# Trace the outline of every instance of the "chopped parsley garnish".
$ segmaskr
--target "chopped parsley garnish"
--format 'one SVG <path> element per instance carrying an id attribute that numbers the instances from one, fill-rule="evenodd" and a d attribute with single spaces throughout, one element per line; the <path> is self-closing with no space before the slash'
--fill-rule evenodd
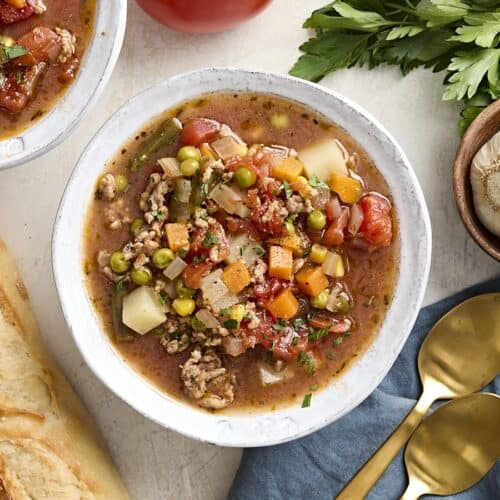
<path id="1" fill-rule="evenodd" d="M 294 337 L 292 341 L 292 346 L 295 347 L 298 345 L 299 341 L 299 337 Z"/>
<path id="2" fill-rule="evenodd" d="M 272 327 L 275 330 L 282 330 L 288 326 L 288 324 L 283 320 L 282 320 L 277 323 L 273 324 Z"/>
<path id="3" fill-rule="evenodd" d="M 163 213 L 159 211 L 155 210 L 156 211 L 152 211 L 151 214 L 155 219 L 159 221 L 163 221 L 165 217 Z"/>
<path id="4" fill-rule="evenodd" d="M 304 324 L 304 320 L 302 318 L 298 318 L 293 321 L 293 327 L 296 329 L 300 329 Z"/>
<path id="5" fill-rule="evenodd" d="M 290 185 L 288 181 L 284 180 L 283 182 L 283 186 L 285 194 L 286 199 L 289 199 L 293 194 L 293 190 Z"/>
<path id="6" fill-rule="evenodd" d="M 318 390 L 319 386 L 317 383 L 312 384 L 309 388 L 310 390 L 314 392 L 314 391 Z"/>
<path id="7" fill-rule="evenodd" d="M 309 180 L 309 184 L 311 187 L 318 188 L 328 188 L 328 187 L 320 178 L 315 175 L 313 175 Z"/>
<path id="8" fill-rule="evenodd" d="M 24 73 L 21 71 L 17 71 L 16 74 L 16 82 L 18 85 L 22 85 L 24 83 L 25 77 Z"/>
<path id="9" fill-rule="evenodd" d="M 342 344 L 344 339 L 343 337 L 337 337 L 333 340 L 332 345 L 334 347 L 338 346 Z"/>
<path id="10" fill-rule="evenodd" d="M 208 196 L 209 192 L 209 187 L 207 183 L 203 183 L 201 187 L 202 193 L 206 196 Z"/>
<path id="11" fill-rule="evenodd" d="M 225 307 L 227 308 L 222 308 L 220 311 L 222 314 L 227 315 L 229 316 L 232 312 L 232 309 L 229 307 Z"/>
<path id="12" fill-rule="evenodd" d="M 256 254 L 256 255 L 260 256 L 264 255 L 265 252 L 263 248 L 259 246 L 255 246 L 257 247 L 254 247 L 254 251 Z"/>
<path id="13" fill-rule="evenodd" d="M 181 258 L 182 258 L 186 257 L 187 253 L 187 249 L 183 248 L 182 248 L 178 250 L 178 253 Z"/>
<path id="14" fill-rule="evenodd" d="M 302 402 L 301 408 L 306 408 L 310 407 L 312 395 L 312 393 L 309 393 L 305 395 Z"/>
<path id="15" fill-rule="evenodd" d="M 202 242 L 201 246 L 204 248 L 209 248 L 213 246 L 217 243 L 219 242 L 219 237 L 211 231 L 207 229 L 204 240 Z"/>
<path id="16" fill-rule="evenodd" d="M 224 327 L 228 329 L 236 329 L 238 326 L 238 321 L 235 319 L 229 319 L 224 322 Z"/>
<path id="17" fill-rule="evenodd" d="M 316 341 L 326 336 L 330 333 L 330 328 L 329 326 L 322 329 L 316 329 L 311 327 L 309 331 L 310 331 L 309 338 L 308 336 L 309 341 Z"/>
<path id="18" fill-rule="evenodd" d="M 10 46 L 3 44 L 5 43 L 0 43 L 0 64 L 3 64 L 11 60 L 22 56 L 28 53 L 27 49 L 20 45 L 14 45 Z"/>
<path id="19" fill-rule="evenodd" d="M 174 332 L 170 333 L 169 337 L 171 341 L 172 340 L 180 340 L 181 336 L 182 336 L 182 332 L 179 330 L 175 330 Z"/>
<path id="20" fill-rule="evenodd" d="M 168 297 L 165 291 L 161 291 L 158 296 L 158 300 L 160 304 L 164 306 L 167 302 L 167 299 Z"/>
<path id="21" fill-rule="evenodd" d="M 298 354 L 297 359 L 297 363 L 298 361 L 299 365 L 304 367 L 307 374 L 311 376 L 314 373 L 315 369 L 315 364 L 311 356 L 306 353 L 302 351 Z"/>
<path id="22" fill-rule="evenodd" d="M 130 188 L 130 185 L 127 185 L 123 190 L 122 192 L 125 194 L 129 192 Z M 163 219 L 164 218 L 160 219 L 163 220 Z"/>

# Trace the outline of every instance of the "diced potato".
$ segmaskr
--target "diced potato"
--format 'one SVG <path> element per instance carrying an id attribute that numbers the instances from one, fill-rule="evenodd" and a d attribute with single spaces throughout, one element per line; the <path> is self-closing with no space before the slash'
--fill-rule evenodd
<path id="1" fill-rule="evenodd" d="M 359 180 L 348 176 L 340 175 L 334 172 L 331 176 L 329 185 L 331 189 L 338 194 L 342 202 L 351 204 L 359 201 L 363 192 L 363 186 Z"/>
<path id="2" fill-rule="evenodd" d="M 269 243 L 277 244 L 284 247 L 290 249 L 295 257 L 301 257 L 304 252 L 304 242 L 298 234 L 283 236 L 276 238 L 268 239 Z"/>
<path id="3" fill-rule="evenodd" d="M 237 142 L 234 138 L 230 136 L 226 136 L 211 143 L 211 147 L 223 161 L 225 161 L 236 156 L 242 156 L 246 155 L 248 149 L 246 145 Z"/>
<path id="4" fill-rule="evenodd" d="M 250 216 L 250 211 L 244 203 L 245 194 L 235 186 L 229 186 L 225 184 L 219 184 L 211 191 L 209 197 L 230 214 L 235 214 L 243 218 Z"/>
<path id="5" fill-rule="evenodd" d="M 293 273 L 293 260 L 292 251 L 288 248 L 275 245 L 272 245 L 269 250 L 269 276 L 287 280 L 292 279 Z"/>
<path id="6" fill-rule="evenodd" d="M 291 318 L 296 315 L 299 307 L 299 304 L 297 300 L 290 289 L 287 289 L 284 291 L 267 306 L 267 308 L 275 318 L 283 319 L 287 320 Z"/>
<path id="7" fill-rule="evenodd" d="M 258 366 L 259 376 L 260 380 L 260 384 L 265 387 L 266 386 L 272 385 L 291 379 L 295 374 L 293 370 L 288 365 L 280 371 L 275 370 L 272 366 L 263 363 L 259 363 Z"/>
<path id="8" fill-rule="evenodd" d="M 338 278 L 345 276 L 345 268 L 343 259 L 341 255 L 335 252 L 328 251 L 326 258 L 322 265 L 322 269 L 324 273 L 328 276 Z"/>
<path id="9" fill-rule="evenodd" d="M 304 169 L 304 165 L 297 159 L 292 157 L 287 157 L 272 168 L 272 175 L 277 178 L 281 180 L 285 180 L 291 183 L 297 180 L 302 173 Z"/>
<path id="10" fill-rule="evenodd" d="M 167 223 L 165 229 L 165 231 L 169 247 L 174 253 L 180 249 L 189 247 L 189 234 L 187 226 L 185 223 Z"/>
<path id="11" fill-rule="evenodd" d="M 298 285 L 302 292 L 309 296 L 313 297 L 319 295 L 322 291 L 328 287 L 329 282 L 320 265 L 316 267 L 306 267 L 300 270 L 295 276 Z"/>
<path id="12" fill-rule="evenodd" d="M 158 163 L 162 168 L 166 177 L 172 179 L 183 177 L 179 167 L 179 163 L 176 158 L 168 157 L 170 158 L 163 158 L 158 160 Z"/>
<path id="13" fill-rule="evenodd" d="M 298 154 L 299 158 L 304 165 L 306 173 L 308 178 L 317 177 L 327 184 L 330 180 L 332 173 L 337 173 L 341 175 L 348 175 L 348 170 L 346 164 L 346 159 L 344 153 L 336 140 L 331 138 L 327 138 L 317 142 L 299 151 Z"/>
<path id="14" fill-rule="evenodd" d="M 240 302 L 240 298 L 237 295 L 233 294 L 229 294 L 225 295 L 214 303 L 212 305 L 212 309 L 217 313 L 224 309 L 231 307 Z"/>
<path id="15" fill-rule="evenodd" d="M 225 261 L 229 264 L 233 264 L 242 258 L 250 269 L 260 258 L 259 252 L 256 249 L 260 247 L 250 240 L 247 235 L 243 233 L 240 233 L 235 235 L 228 235 L 230 252 Z"/>
<path id="16" fill-rule="evenodd" d="M 210 304 L 212 305 L 225 296 L 228 295 L 229 291 L 222 279 L 222 269 L 218 269 L 205 276 L 202 280 L 201 288 L 204 299 Z"/>
<path id="17" fill-rule="evenodd" d="M 238 293 L 248 286 L 250 284 L 251 278 L 246 265 L 244 261 L 241 259 L 236 262 L 227 266 L 223 272 L 222 279 L 231 293 Z"/>
<path id="18" fill-rule="evenodd" d="M 131 292 L 123 298 L 122 319 L 124 324 L 139 334 L 143 335 L 167 320 L 166 315 L 156 293 L 151 287 L 145 286 L 141 286 Z"/>

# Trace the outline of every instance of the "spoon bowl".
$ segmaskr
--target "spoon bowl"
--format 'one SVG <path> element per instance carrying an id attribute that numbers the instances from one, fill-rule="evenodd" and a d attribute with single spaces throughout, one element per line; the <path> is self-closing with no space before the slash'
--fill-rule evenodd
<path id="1" fill-rule="evenodd" d="M 435 400 L 442 399 L 453 399 L 472 394 L 485 386 L 492 381 L 500 370 L 500 293 L 489 293 L 470 298 L 453 308 L 434 325 L 423 342 L 418 357 L 418 368 L 423 391 L 415 406 L 402 423 L 351 480 L 337 498 L 337 500 L 349 500 L 353 498 L 364 498 L 378 480 L 416 428 Z"/>
<path id="2" fill-rule="evenodd" d="M 500 422 L 500 397 L 494 394 L 480 393 L 447 403 L 442 406 L 422 422 L 410 439 L 405 454 L 405 462 L 409 477 L 409 485 L 401 500 L 415 500 L 424 494 L 445 495 L 453 495 L 469 488 L 485 476 L 500 456 L 500 441 L 498 437 L 498 422 Z"/>

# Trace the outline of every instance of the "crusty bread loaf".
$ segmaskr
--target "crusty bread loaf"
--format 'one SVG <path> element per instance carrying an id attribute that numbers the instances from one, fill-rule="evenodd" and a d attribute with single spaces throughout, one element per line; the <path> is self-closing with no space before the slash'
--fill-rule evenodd
<path id="1" fill-rule="evenodd" d="M 130 498 L 104 447 L 90 416 L 66 380 L 44 350 L 26 290 L 13 260 L 7 250 L 4 243 L 0 239 L 0 500 L 90 500 L 94 499 L 119 500 Z"/>

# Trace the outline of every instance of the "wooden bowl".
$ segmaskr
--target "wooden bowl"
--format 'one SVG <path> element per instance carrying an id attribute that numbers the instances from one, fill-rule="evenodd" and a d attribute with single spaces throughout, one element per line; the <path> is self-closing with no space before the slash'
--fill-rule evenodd
<path id="1" fill-rule="evenodd" d="M 454 163 L 453 182 L 455 198 L 458 210 L 466 228 L 478 245 L 493 258 L 500 262 L 500 238 L 494 235 L 483 226 L 477 217 L 474 208 L 469 174 L 472 160 L 480 148 L 496 133 L 500 130 L 500 99 L 489 106 L 475 119 L 466 132 L 460 144 Z"/>

